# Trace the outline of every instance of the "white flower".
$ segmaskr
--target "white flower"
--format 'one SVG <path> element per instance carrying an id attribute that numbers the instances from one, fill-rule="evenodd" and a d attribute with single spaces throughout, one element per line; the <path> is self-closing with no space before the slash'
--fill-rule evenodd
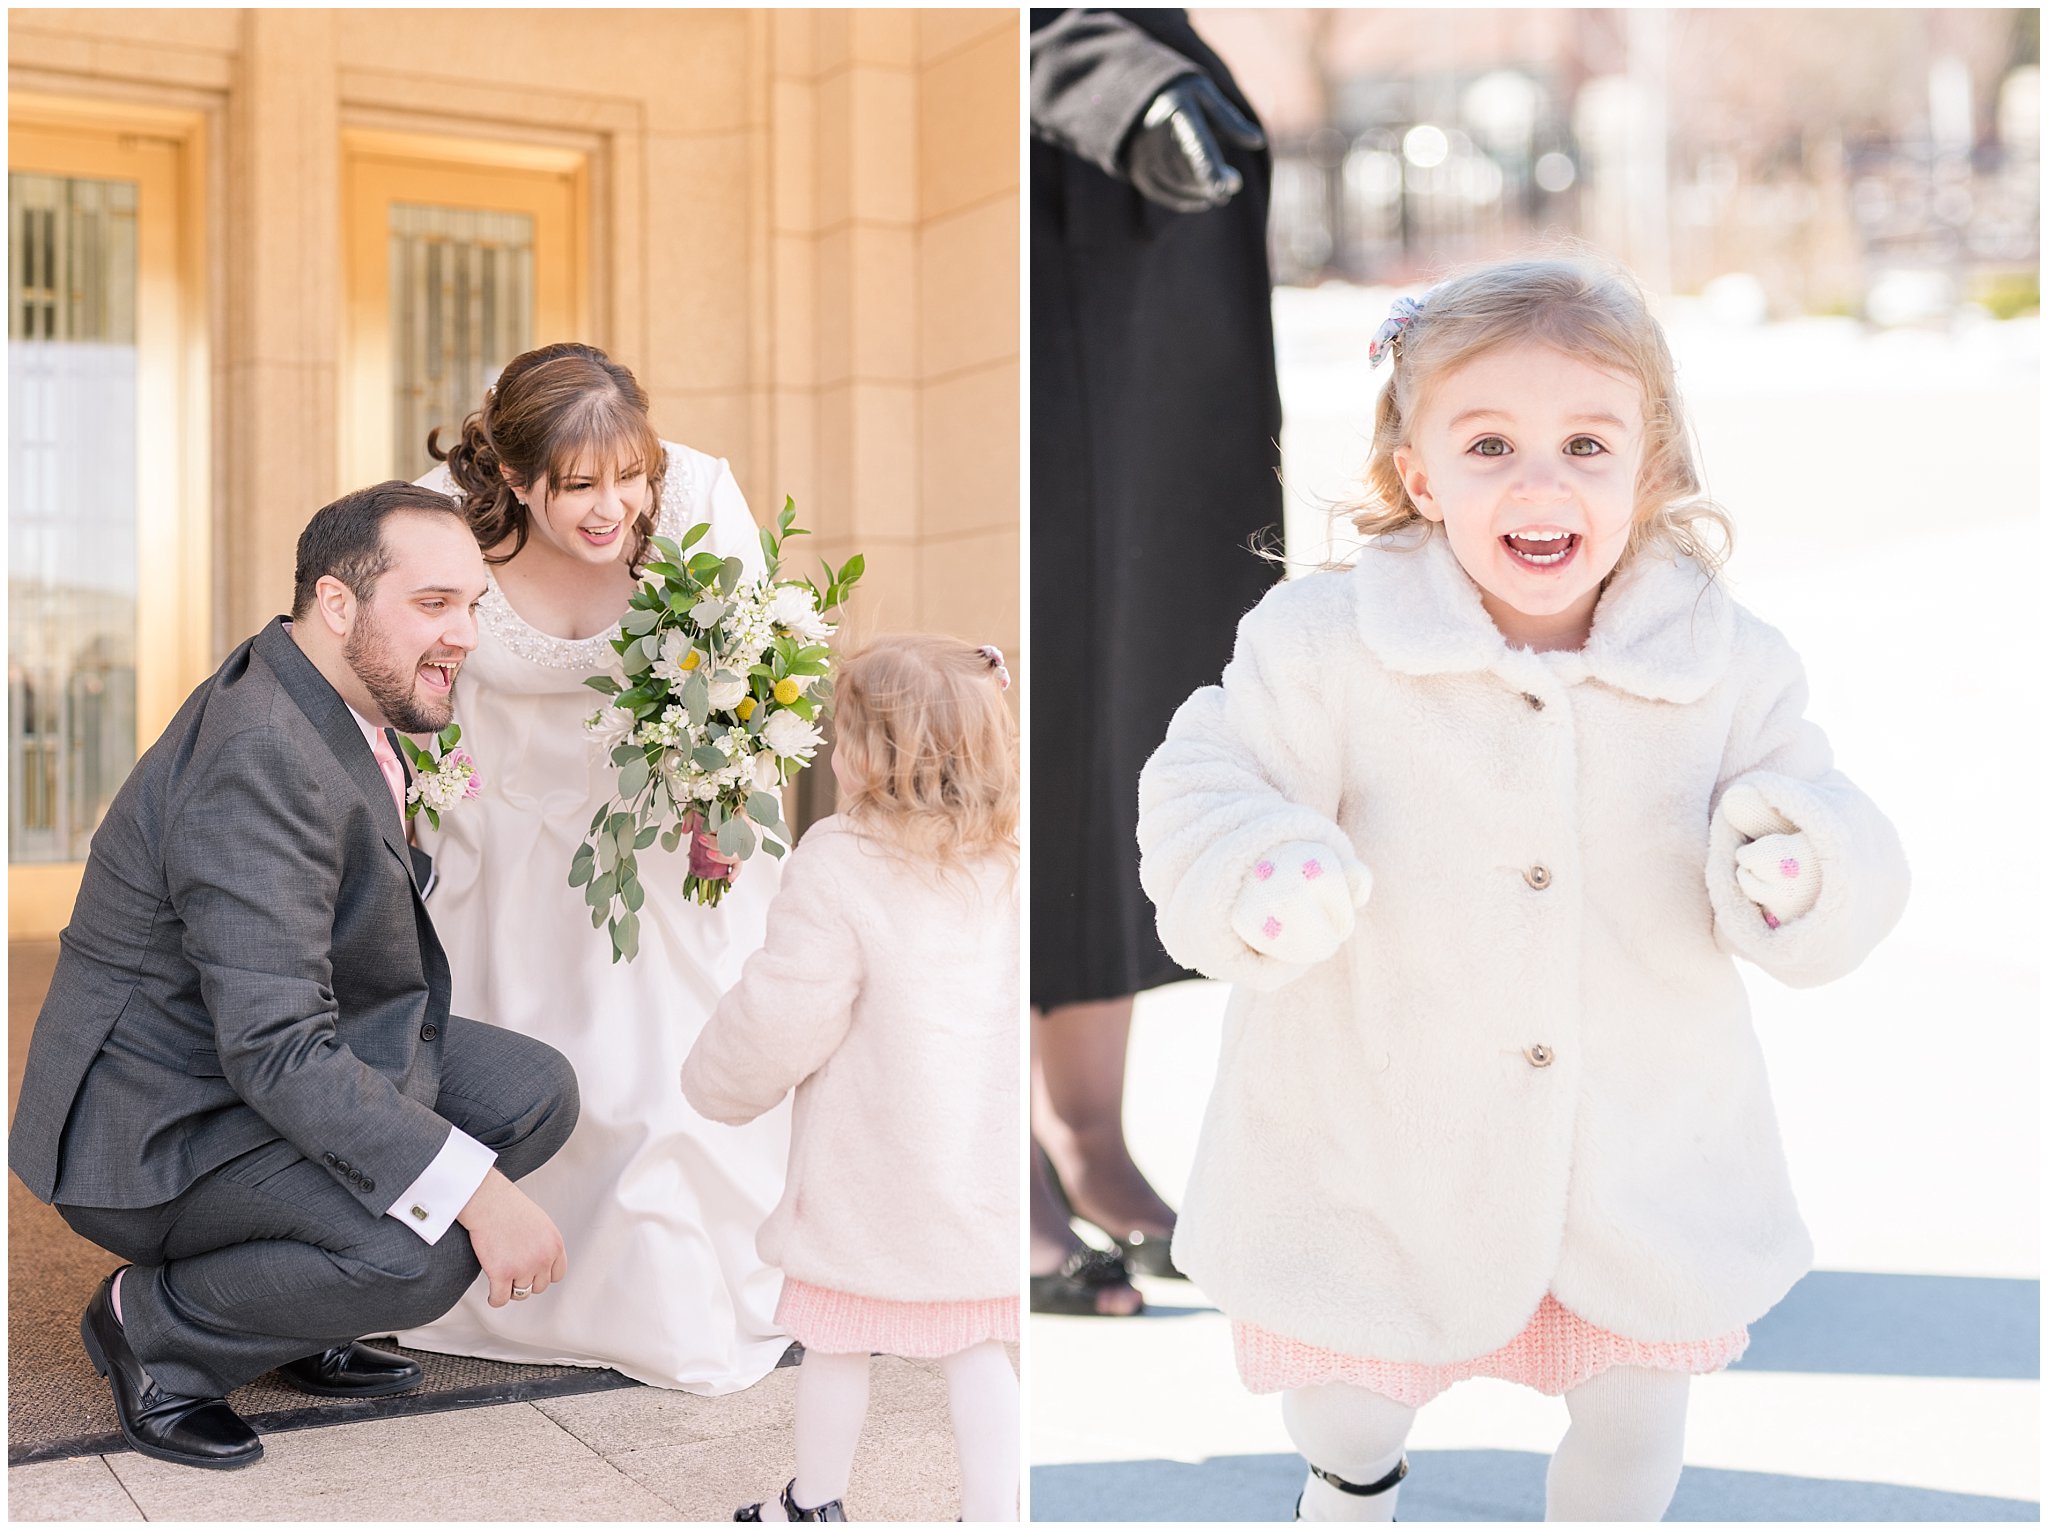
<path id="1" fill-rule="evenodd" d="M 706 597 L 698 600 L 691 609 L 690 618 L 697 627 L 707 631 L 715 627 L 728 611 L 729 603 L 725 600 L 713 597 Z"/>
<path id="2" fill-rule="evenodd" d="M 772 749 L 759 752 L 752 757 L 750 769 L 754 789 L 773 793 L 781 788 L 780 767 L 777 757 Z"/>
<path id="3" fill-rule="evenodd" d="M 775 623 L 805 643 L 820 641 L 832 634 L 835 629 L 817 614 L 812 592 L 801 585 L 785 584 L 776 588 L 768 604 L 768 617 Z"/>
<path id="4" fill-rule="evenodd" d="M 761 738 L 775 754 L 784 758 L 808 760 L 822 741 L 823 735 L 820 729 L 792 711 L 778 710 L 769 718 L 762 731 Z"/>
<path id="5" fill-rule="evenodd" d="M 713 710 L 725 711 L 736 707 L 749 693 L 749 683 L 745 677 L 728 670 L 720 670 L 709 681 L 709 704 Z"/>
<path id="6" fill-rule="evenodd" d="M 688 672 L 682 668 L 681 661 L 691 652 L 694 645 L 686 634 L 672 630 L 664 635 L 660 648 L 660 657 L 652 664 L 652 672 L 672 686 L 679 687 L 686 681 Z"/>
<path id="7" fill-rule="evenodd" d="M 608 704 L 584 723 L 586 733 L 592 744 L 602 748 L 608 752 L 630 736 L 635 726 L 635 717 L 633 712 Z"/>

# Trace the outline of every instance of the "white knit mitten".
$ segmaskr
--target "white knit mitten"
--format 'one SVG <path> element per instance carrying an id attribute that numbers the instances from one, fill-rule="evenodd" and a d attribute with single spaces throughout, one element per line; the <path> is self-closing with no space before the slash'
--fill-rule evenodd
<path id="1" fill-rule="evenodd" d="M 1352 857 L 1315 842 L 1297 841 L 1281 845 L 1255 863 L 1230 919 L 1234 932 L 1254 950 L 1291 964 L 1310 965 L 1330 957 L 1354 929 L 1356 907 L 1362 906 L 1371 892 L 1371 874 Z"/>
<path id="2" fill-rule="evenodd" d="M 1819 860 L 1807 835 L 1771 805 L 1756 788 L 1738 783 L 1724 794 L 1719 809 L 1732 827 L 1749 841 L 1736 849 L 1736 881 L 1741 892 L 1761 909 L 1766 923 L 1775 928 L 1810 911 L 1821 891 Z"/>

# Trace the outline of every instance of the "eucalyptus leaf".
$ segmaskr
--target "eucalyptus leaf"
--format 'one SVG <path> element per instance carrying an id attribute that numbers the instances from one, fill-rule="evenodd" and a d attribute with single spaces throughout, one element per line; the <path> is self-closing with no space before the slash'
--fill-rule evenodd
<path id="1" fill-rule="evenodd" d="M 755 823 L 771 827 L 780 824 L 780 808 L 776 797 L 768 792 L 757 791 L 749 794 L 747 801 L 747 813 Z"/>
<path id="2" fill-rule="evenodd" d="M 622 891 L 622 899 L 629 912 L 637 913 L 644 904 L 645 892 L 641 884 L 636 881 L 628 884 Z"/>
<path id="3" fill-rule="evenodd" d="M 628 801 L 635 799 L 644 791 L 649 779 L 649 765 L 645 755 L 636 753 L 620 770 L 618 781 L 618 793 Z"/>
<path id="4" fill-rule="evenodd" d="M 615 871 L 608 870 L 593 881 L 587 895 L 590 902 L 599 906 L 608 904 L 617 891 L 617 883 Z"/>
<path id="5" fill-rule="evenodd" d="M 583 681 L 584 685 L 608 696 L 616 696 L 620 691 L 621 687 L 617 679 L 607 674 L 600 674 L 588 677 Z"/>
<path id="6" fill-rule="evenodd" d="M 784 853 L 784 847 L 771 837 L 763 836 L 760 847 L 771 856 L 780 859 Z"/>
<path id="7" fill-rule="evenodd" d="M 695 725 L 702 728 L 708 719 L 710 711 L 708 683 L 701 669 L 691 672 L 683 686 L 681 700 Z"/>
<path id="8" fill-rule="evenodd" d="M 634 843 L 635 850 L 644 849 L 654 844 L 660 833 L 658 826 L 650 824 L 643 828 L 635 838 Z"/>
<path id="9" fill-rule="evenodd" d="M 682 837 L 682 831 L 680 826 L 673 826 L 661 832 L 660 841 L 662 848 L 672 854 L 680 844 Z"/>
<path id="10" fill-rule="evenodd" d="M 604 873 L 612 873 L 617 866 L 619 855 L 617 840 L 607 833 L 597 841 L 595 854 L 597 867 Z"/>
<path id="11" fill-rule="evenodd" d="M 745 858 L 751 855 L 755 846 L 755 836 L 743 818 L 731 817 L 720 828 L 717 835 L 718 848 L 723 854 Z"/>
<path id="12" fill-rule="evenodd" d="M 654 629 L 659 620 L 659 613 L 647 610 L 629 610 L 621 621 L 621 631 L 637 638 L 643 636 Z"/>
<path id="13" fill-rule="evenodd" d="M 613 922 L 612 931 L 615 948 L 630 962 L 638 953 L 640 921 L 636 913 L 630 910 Z"/>
<path id="14" fill-rule="evenodd" d="M 699 746 L 691 754 L 692 762 L 700 771 L 710 772 L 722 768 L 728 763 L 725 756 L 717 749 L 707 744 Z"/>

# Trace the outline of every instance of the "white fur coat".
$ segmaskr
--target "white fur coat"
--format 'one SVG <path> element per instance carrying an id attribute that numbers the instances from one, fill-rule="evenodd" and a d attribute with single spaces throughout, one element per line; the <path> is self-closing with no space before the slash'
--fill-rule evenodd
<path id="1" fill-rule="evenodd" d="M 682 1067 L 682 1089 L 692 1106 L 709 1119 L 735 1124 L 753 1119 L 795 1088 L 787 1188 L 757 1237 L 762 1258 L 804 1283 L 874 1298 L 908 1302 L 980 1300 L 1017 1294 L 1020 1248 L 1019 907 L 1015 867 L 997 855 L 974 860 L 946 879 L 921 870 L 838 816 L 813 824 L 791 855 L 769 917 L 766 940 L 720 1003 Z"/>
<path id="2" fill-rule="evenodd" d="M 1803 669 L 1787 642 L 1685 562 L 1632 558 L 1612 578 L 1580 655 L 1509 650 L 1441 535 L 1416 548 L 1367 547 L 1353 568 L 1283 584 L 1245 617 L 1224 679 L 1187 700 L 1140 779 L 1142 875 L 1165 946 L 1180 962 L 1237 985 L 1174 1249 L 1177 1260 L 1230 1315 L 1339 1352 L 1426 1363 L 1479 1357 L 1512 1339 L 1548 1292 L 1588 1321 L 1643 1341 L 1705 1339 L 1761 1316 L 1809 1266 L 1812 1248 L 1796 1208 L 1735 953 L 1795 987 L 1826 982 L 1853 969 L 1902 913 L 1908 876 L 1895 831 L 1833 762 L 1822 732 L 1806 719 Z M 1353 934 L 1329 959 L 1304 968 L 1258 953 L 1232 932 L 1231 914 L 1259 860 L 1294 840 L 1327 843 L 1372 874 Z M 1773 930 L 1735 884 L 1736 833 L 1716 807 L 1734 782 L 1748 782 L 1806 835 L 1822 866 L 1813 909 Z"/>

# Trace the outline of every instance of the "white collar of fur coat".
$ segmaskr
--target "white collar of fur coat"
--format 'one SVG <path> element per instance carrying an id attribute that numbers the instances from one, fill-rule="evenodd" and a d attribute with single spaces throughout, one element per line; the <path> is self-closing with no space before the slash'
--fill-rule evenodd
<path id="1" fill-rule="evenodd" d="M 1697 700 L 1725 673 L 1734 645 L 1734 602 L 1690 558 L 1647 552 L 1625 556 L 1599 598 L 1589 639 L 1578 655 L 1545 655 L 1559 664 L 1566 680 L 1589 679 L 1653 700 L 1685 704 Z M 1495 670 L 1511 678 L 1526 674 L 1532 654 L 1510 648 L 1481 603 L 1479 588 L 1463 570 L 1442 533 L 1433 533 L 1419 546 L 1390 539 L 1365 546 L 1353 570 L 1359 630 L 1368 647 L 1388 670 L 1412 675 Z"/>

